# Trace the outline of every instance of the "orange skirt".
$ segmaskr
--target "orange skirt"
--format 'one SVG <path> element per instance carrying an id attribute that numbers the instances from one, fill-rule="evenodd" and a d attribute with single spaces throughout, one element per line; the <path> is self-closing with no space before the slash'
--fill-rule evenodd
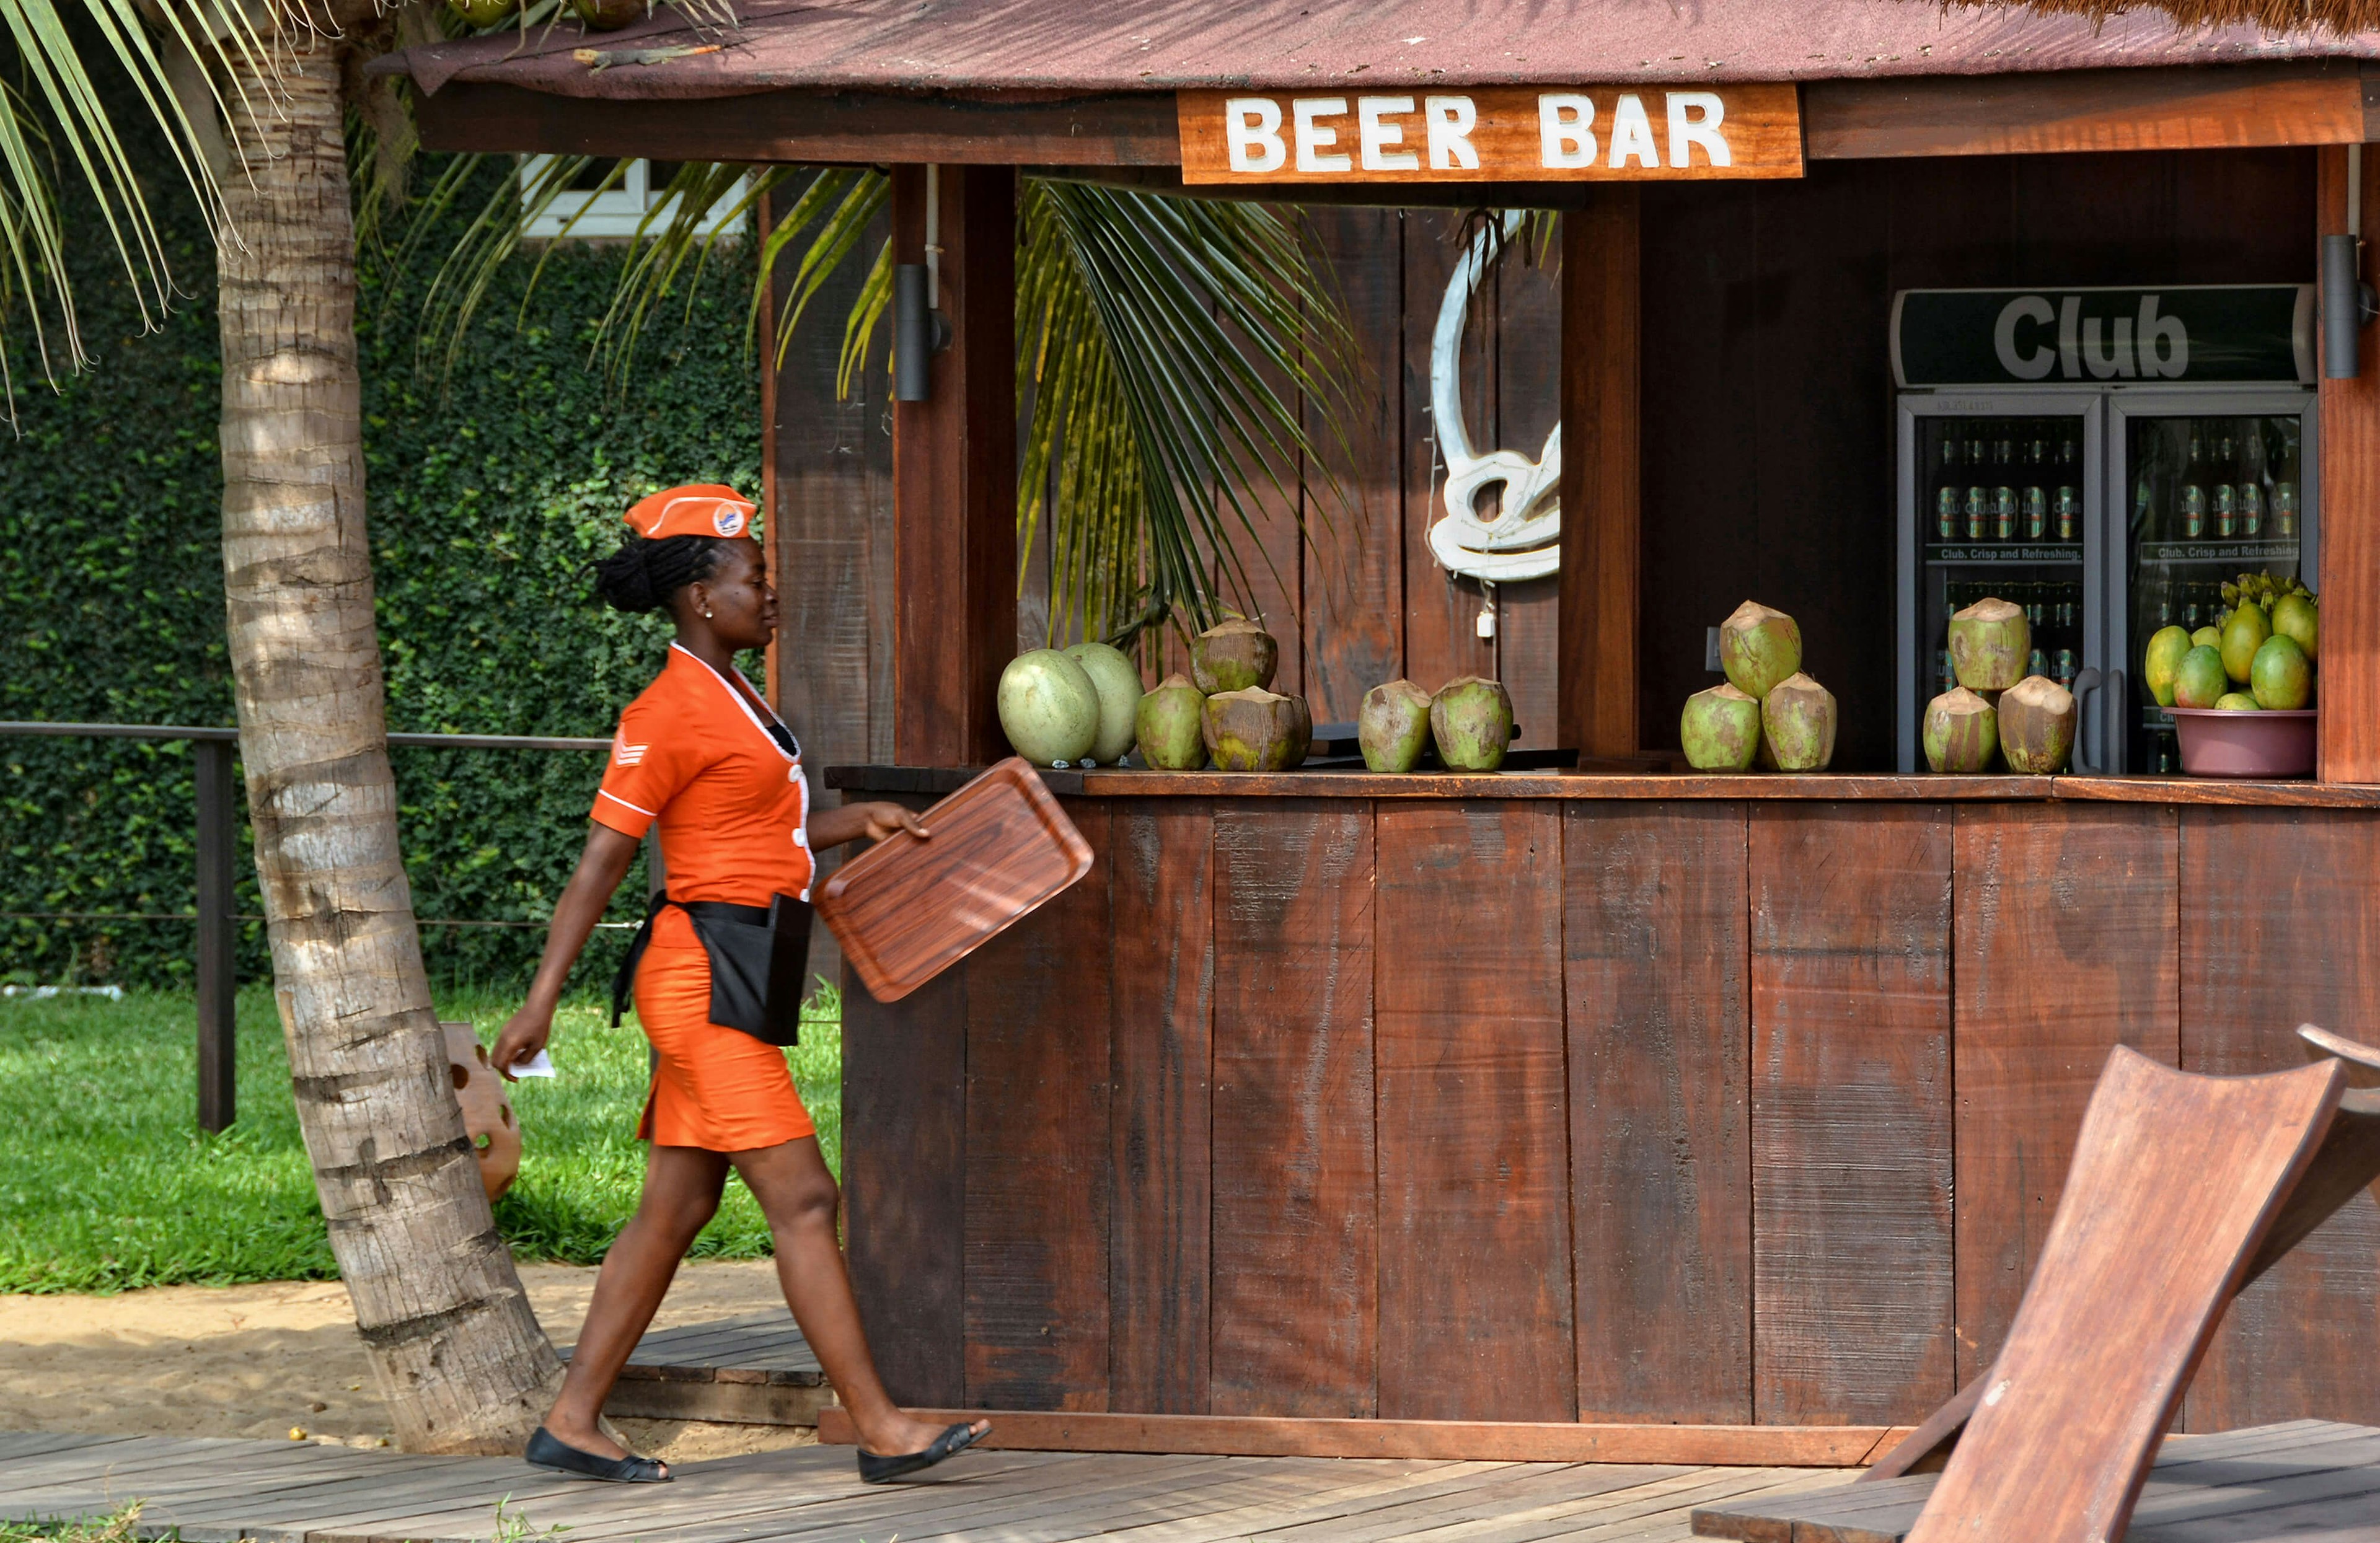
<path id="1" fill-rule="evenodd" d="M 634 998 L 639 1022 L 660 1058 L 637 1136 L 656 1144 L 731 1152 L 767 1148 L 814 1135 L 815 1125 L 795 1089 L 783 1049 L 709 1020 L 710 966 L 685 911 L 663 907 L 635 979 Z"/>

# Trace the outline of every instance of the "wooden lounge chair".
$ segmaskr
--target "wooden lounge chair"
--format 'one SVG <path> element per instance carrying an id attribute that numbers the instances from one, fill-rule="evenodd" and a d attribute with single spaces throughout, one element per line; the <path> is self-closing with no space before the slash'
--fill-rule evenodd
<path id="1" fill-rule="evenodd" d="M 2088 1108 L 2059 1207 L 2006 1345 L 1992 1367 L 1866 1474 L 1861 1483 L 1895 1478 L 1948 1461 L 1906 1537 L 1909 1543 L 2022 1538 L 2031 1543 L 2095 1543 L 2120 1538 L 2161 1441 L 2228 1301 L 2380 1173 L 2380 1051 L 2306 1025 L 2300 1031 L 2313 1064 L 2295 1071 L 2246 1077 L 2208 1077 L 2177 1072 L 2121 1047 L 2113 1051 Z M 1755 1536 L 1730 1526 L 1718 1536 Z M 1794 1539 L 1821 1534 L 1795 1526 Z"/>

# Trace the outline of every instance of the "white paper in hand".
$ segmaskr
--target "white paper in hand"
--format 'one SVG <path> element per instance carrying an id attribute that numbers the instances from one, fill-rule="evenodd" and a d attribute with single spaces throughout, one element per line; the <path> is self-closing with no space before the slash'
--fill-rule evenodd
<path id="1" fill-rule="evenodd" d="M 557 1074 L 545 1050 L 541 1049 L 526 1060 L 515 1063 L 509 1070 L 515 1078 L 537 1077 L 553 1078 Z"/>

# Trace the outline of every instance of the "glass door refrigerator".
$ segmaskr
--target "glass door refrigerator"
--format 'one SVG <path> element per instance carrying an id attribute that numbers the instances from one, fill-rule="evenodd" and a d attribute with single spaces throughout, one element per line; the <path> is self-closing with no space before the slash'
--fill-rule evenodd
<path id="1" fill-rule="evenodd" d="M 1918 732 L 1926 702 L 1954 686 L 1947 636 L 1952 614 L 1991 596 L 2025 608 L 2034 648 L 2029 669 L 2087 693 L 2107 671 L 2101 635 L 2104 544 L 2093 539 L 2103 522 L 2104 409 L 2097 394 L 2035 390 L 2032 392 L 1903 394 L 1900 409 L 1900 447 L 1901 497 L 1898 735 L 1900 771 L 1925 770 Z M 2078 746 L 2078 759 L 2096 763 L 2096 744 Z"/>
<path id="2" fill-rule="evenodd" d="M 2210 386 L 2191 390 L 2122 392 L 2109 397 L 2108 486 L 2119 491 L 2125 516 L 2120 561 L 2109 567 L 2110 612 L 2121 628 L 2125 659 L 2132 664 L 2122 682 L 2110 681 L 2110 708 L 2123 718 L 2107 770 L 2152 774 L 2179 772 L 2173 728 L 2142 679 L 2139 664 L 2152 635 L 2166 626 L 2213 626 L 2224 606 L 2222 586 L 2258 571 L 2315 586 L 2318 527 L 2315 394 L 2298 387 L 2259 390 Z"/>
<path id="3" fill-rule="evenodd" d="M 2068 684 L 2081 702 L 2074 769 L 2082 772 L 2176 772 L 2170 726 L 2138 677 L 2149 637 L 2163 625 L 2213 625 L 2222 584 L 2256 570 L 2313 582 L 2316 534 L 2312 286 L 1905 291 L 1895 297 L 1891 338 L 1899 401 L 1897 759 L 1903 772 L 1924 769 L 1919 733 L 1925 703 L 1951 686 L 1947 628 L 1951 613 L 1989 595 L 2024 607 L 2033 628 L 2032 671 Z"/>

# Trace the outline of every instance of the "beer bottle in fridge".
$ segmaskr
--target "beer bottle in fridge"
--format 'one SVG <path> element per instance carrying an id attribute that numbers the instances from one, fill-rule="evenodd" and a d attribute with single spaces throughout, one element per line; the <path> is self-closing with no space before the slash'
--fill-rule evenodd
<path id="1" fill-rule="evenodd" d="M 1959 523 L 1963 504 L 1964 490 L 1960 463 L 1961 442 L 1954 431 L 1943 438 L 1940 465 L 1931 491 L 1935 512 L 1935 535 L 1937 540 L 1947 542 L 1957 539 Z"/>

